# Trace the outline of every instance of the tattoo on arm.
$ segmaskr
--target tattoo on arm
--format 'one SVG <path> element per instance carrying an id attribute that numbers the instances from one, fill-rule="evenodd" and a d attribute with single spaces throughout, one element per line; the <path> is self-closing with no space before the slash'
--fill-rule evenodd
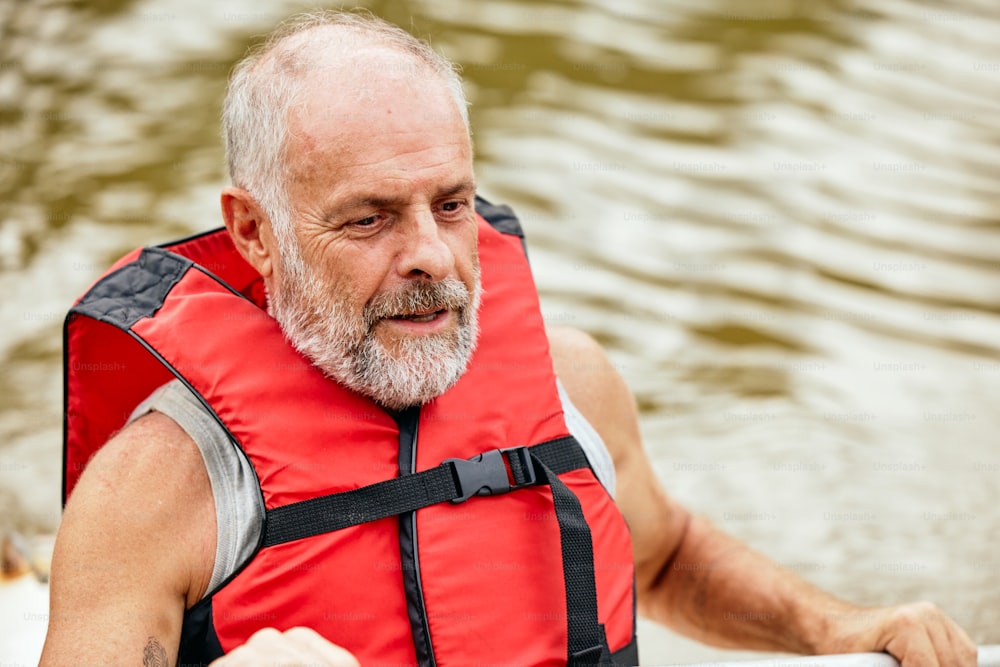
<path id="1" fill-rule="evenodd" d="M 149 637 L 148 641 L 144 649 L 143 656 L 143 667 L 168 667 L 168 661 L 166 652 L 163 646 L 153 637 Z"/>

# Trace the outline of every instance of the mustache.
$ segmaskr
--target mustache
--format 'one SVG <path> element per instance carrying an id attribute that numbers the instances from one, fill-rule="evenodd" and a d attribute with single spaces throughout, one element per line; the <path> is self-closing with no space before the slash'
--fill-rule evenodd
<path id="1" fill-rule="evenodd" d="M 417 282 L 406 285 L 392 292 L 376 294 L 365 304 L 362 315 L 366 327 L 370 330 L 379 321 L 386 318 L 411 315 L 430 311 L 453 310 L 463 314 L 469 307 L 472 301 L 472 293 L 461 280 L 454 278 L 447 278 L 437 282 Z"/>

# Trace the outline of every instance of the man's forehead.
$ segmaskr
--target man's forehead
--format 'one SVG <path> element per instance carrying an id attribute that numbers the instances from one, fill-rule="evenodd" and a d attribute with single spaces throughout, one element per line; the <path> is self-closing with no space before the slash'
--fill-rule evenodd
<path id="1" fill-rule="evenodd" d="M 352 104 L 328 88 L 319 90 L 294 111 L 289 126 L 286 163 L 290 181 L 320 187 L 326 192 L 325 197 L 342 201 L 359 201 L 379 195 L 405 198 L 418 192 L 431 197 L 446 196 L 438 191 L 472 181 L 472 148 L 467 129 L 449 96 L 440 88 L 435 92 L 425 90 L 409 95 L 399 95 L 383 90 Z"/>
<path id="2" fill-rule="evenodd" d="M 375 58 L 359 58 L 354 65 L 337 62 L 317 66 L 305 73 L 296 99 L 291 106 L 289 122 L 300 130 L 325 125 L 346 130 L 378 125 L 406 123 L 418 129 L 421 125 L 442 127 L 461 121 L 461 115 L 444 82 L 437 74 L 397 54 L 376 53 Z"/>
<path id="3" fill-rule="evenodd" d="M 289 110 L 288 129 L 288 150 L 302 153 L 338 151 L 349 160 L 351 155 L 365 154 L 371 157 L 394 148 L 402 152 L 414 152 L 436 148 L 442 151 L 451 146 L 471 155 L 471 138 L 456 105 L 440 81 L 428 80 L 424 85 L 414 82 L 377 82 L 370 86 L 359 88 L 310 85 Z"/>
<path id="4" fill-rule="evenodd" d="M 342 205 L 350 205 L 382 207 L 404 206 L 412 203 L 413 193 L 405 183 L 400 183 L 400 188 L 387 187 L 382 183 L 375 189 L 368 183 L 348 183 L 336 189 Z M 433 198 L 444 198 L 454 196 L 468 196 L 475 193 L 476 186 L 471 174 L 454 174 L 448 177 L 436 179 L 425 184 L 425 188 Z"/>

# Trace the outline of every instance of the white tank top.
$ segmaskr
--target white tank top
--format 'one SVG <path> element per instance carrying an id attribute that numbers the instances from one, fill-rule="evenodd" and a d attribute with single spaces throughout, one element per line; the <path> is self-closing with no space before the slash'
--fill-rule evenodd
<path id="1" fill-rule="evenodd" d="M 157 389 L 132 412 L 130 422 L 153 410 L 170 417 L 191 437 L 201 452 L 211 484 L 217 517 L 217 543 L 213 571 L 206 593 L 211 593 L 251 557 L 259 540 L 264 516 L 264 509 L 253 469 L 245 455 L 211 414 L 188 388 L 178 380 L 173 380 Z M 558 387 L 568 429 L 581 445 L 596 476 L 613 498 L 615 491 L 615 473 L 611 456 L 599 435 L 571 402 L 560 382 Z"/>

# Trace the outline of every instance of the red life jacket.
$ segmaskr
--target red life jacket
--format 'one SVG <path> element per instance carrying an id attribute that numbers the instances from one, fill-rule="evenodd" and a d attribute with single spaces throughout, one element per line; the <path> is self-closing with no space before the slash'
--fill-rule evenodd
<path id="1" fill-rule="evenodd" d="M 307 626 L 357 655 L 363 665 L 532 665 L 637 664 L 632 552 L 626 524 L 565 425 L 536 293 L 523 250 L 519 224 L 508 209 L 477 200 L 483 293 L 480 341 L 466 372 L 452 389 L 427 404 L 395 415 L 327 378 L 285 342 L 277 323 L 265 313 L 262 281 L 221 229 L 160 247 L 137 250 L 124 257 L 81 298 L 67 316 L 64 495 L 67 499 L 88 459 L 127 419 L 133 408 L 159 385 L 177 376 L 195 392 L 253 464 L 267 516 L 256 553 L 237 573 L 185 613 L 179 662 L 205 662 L 241 644 L 260 628 Z"/>

